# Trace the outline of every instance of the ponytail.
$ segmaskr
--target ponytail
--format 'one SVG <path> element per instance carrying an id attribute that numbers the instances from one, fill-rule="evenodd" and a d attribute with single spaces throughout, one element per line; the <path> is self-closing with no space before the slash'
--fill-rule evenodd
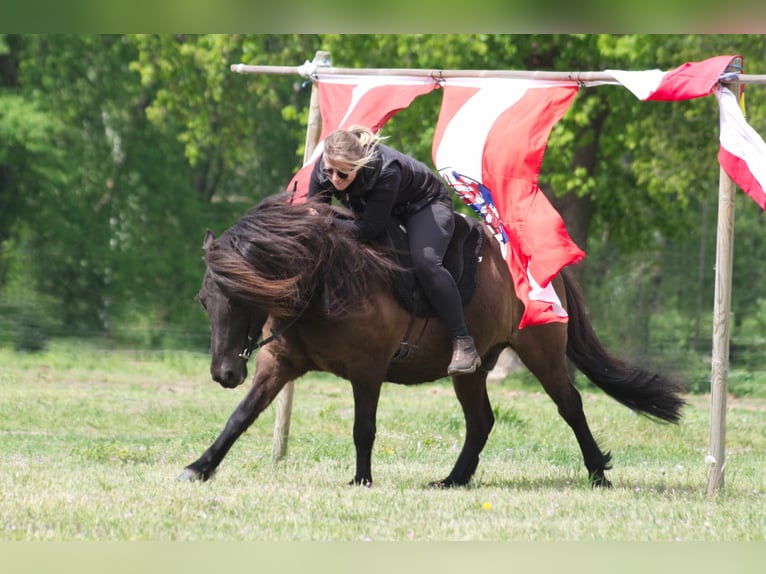
<path id="1" fill-rule="evenodd" d="M 360 125 L 354 125 L 346 130 L 340 129 L 333 132 L 325 139 L 324 153 L 328 158 L 353 166 L 355 170 L 366 166 L 375 156 L 377 144 L 383 139 L 374 133 L 370 128 Z"/>
<path id="2" fill-rule="evenodd" d="M 365 126 L 357 125 L 349 127 L 348 132 L 356 136 L 363 148 L 367 149 L 371 146 L 377 144 L 380 139 L 371 129 Z"/>

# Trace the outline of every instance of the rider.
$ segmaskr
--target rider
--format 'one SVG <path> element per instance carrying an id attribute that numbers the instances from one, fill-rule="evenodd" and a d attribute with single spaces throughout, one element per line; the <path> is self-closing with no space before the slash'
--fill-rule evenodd
<path id="1" fill-rule="evenodd" d="M 397 217 L 406 227 L 411 255 L 416 274 L 432 306 L 445 323 L 452 341 L 453 351 L 448 370 L 449 375 L 471 374 L 481 365 L 481 359 L 465 324 L 461 299 L 456 283 L 442 262 L 454 231 L 454 210 L 448 188 L 426 165 L 388 146 L 379 143 L 379 138 L 367 127 L 354 126 L 347 130 L 336 130 L 325 138 L 323 152 L 314 165 L 310 179 L 308 197 L 319 196 L 328 203 L 333 196 L 354 213 L 355 219 L 337 221 L 360 241 L 370 242 L 381 233 L 390 218 Z"/>

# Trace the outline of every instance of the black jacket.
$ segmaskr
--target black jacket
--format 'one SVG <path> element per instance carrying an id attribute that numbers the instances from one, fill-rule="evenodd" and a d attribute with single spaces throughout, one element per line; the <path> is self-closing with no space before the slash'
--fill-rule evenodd
<path id="1" fill-rule="evenodd" d="M 316 162 L 310 176 L 308 198 L 319 196 L 325 201 L 330 202 L 333 196 L 352 211 L 357 217 L 352 221 L 339 220 L 339 224 L 346 226 L 360 241 L 370 241 L 381 233 L 392 215 L 406 221 L 407 216 L 437 199 L 442 199 L 451 205 L 449 190 L 439 177 L 424 164 L 388 146 L 377 144 L 376 155 L 371 162 L 359 171 L 350 186 L 341 193 L 336 189 L 322 171 L 323 162 L 321 156 Z"/>

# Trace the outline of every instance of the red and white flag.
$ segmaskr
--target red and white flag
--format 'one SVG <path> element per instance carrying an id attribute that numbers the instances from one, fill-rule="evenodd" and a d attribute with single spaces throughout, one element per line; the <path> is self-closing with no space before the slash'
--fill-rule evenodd
<path id="1" fill-rule="evenodd" d="M 432 79 L 401 76 L 373 77 L 329 75 L 317 81 L 320 114 L 322 119 L 322 129 L 318 143 L 311 156 L 289 183 L 287 190 L 293 194 L 292 199 L 295 203 L 305 201 L 308 193 L 308 183 L 313 165 L 322 152 L 324 139 L 335 129 L 345 129 L 355 125 L 361 125 L 371 128 L 375 133 L 395 114 L 409 106 L 416 97 L 430 92 L 438 86 Z"/>
<path id="2" fill-rule="evenodd" d="M 734 182 L 763 209 L 766 210 L 766 144 L 756 131 L 747 123 L 734 93 L 726 87 L 718 86 L 714 90 L 719 102 L 720 128 L 720 146 L 718 156 L 719 164 Z"/>
<path id="3" fill-rule="evenodd" d="M 688 62 L 673 70 L 664 72 L 658 70 L 636 71 L 607 70 L 620 83 L 642 100 L 676 101 L 707 96 L 715 92 L 718 99 L 720 112 L 720 146 L 718 156 L 719 163 L 732 180 L 762 208 L 766 210 L 766 143 L 747 123 L 735 95 L 728 89 L 719 84 L 720 79 L 739 56 L 725 55 L 710 58 L 700 62 Z"/>
<path id="4" fill-rule="evenodd" d="M 688 62 L 670 71 L 651 70 L 641 71 L 606 70 L 621 84 L 634 94 L 639 100 L 654 101 L 678 101 L 710 95 L 721 77 L 737 56 L 724 55 L 710 58 L 700 62 Z"/>
<path id="5" fill-rule="evenodd" d="M 447 81 L 432 147 L 434 165 L 463 200 L 481 215 L 504 246 L 503 252 L 514 282 L 516 293 L 526 308 L 519 327 L 567 320 L 567 315 L 550 282 L 566 266 L 580 261 L 586 255 L 570 238 L 561 217 L 538 187 L 538 177 L 550 131 L 568 109 L 579 89 L 575 83 L 553 84 L 539 81 L 482 79 L 474 81 Z"/>

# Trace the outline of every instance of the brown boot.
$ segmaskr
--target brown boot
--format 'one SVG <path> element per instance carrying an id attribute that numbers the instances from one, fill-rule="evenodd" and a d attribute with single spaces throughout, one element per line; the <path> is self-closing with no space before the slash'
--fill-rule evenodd
<path id="1" fill-rule="evenodd" d="M 453 352 L 451 361 L 448 367 L 448 376 L 474 373 L 481 364 L 481 359 L 476 349 L 473 338 L 469 336 L 463 336 L 453 339 Z"/>

